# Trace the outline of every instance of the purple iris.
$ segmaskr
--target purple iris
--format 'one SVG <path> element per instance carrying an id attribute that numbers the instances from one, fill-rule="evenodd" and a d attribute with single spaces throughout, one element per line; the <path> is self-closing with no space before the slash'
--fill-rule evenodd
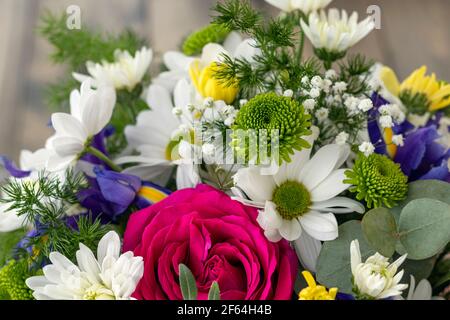
<path id="1" fill-rule="evenodd" d="M 15 165 L 13 161 L 8 158 L 4 156 L 0 156 L 0 163 L 8 172 L 12 177 L 19 178 L 24 178 L 28 177 L 31 173 L 30 171 L 21 170 Z"/>
<path id="2" fill-rule="evenodd" d="M 403 147 L 398 147 L 396 154 L 393 160 L 397 163 L 399 163 L 404 174 L 408 176 L 410 181 L 435 179 L 450 182 L 450 174 L 448 168 L 447 162 L 450 157 L 450 151 L 436 141 L 440 137 L 436 127 L 443 114 L 437 113 L 423 128 L 415 129 L 413 125 L 407 121 L 392 128 L 394 134 L 402 134 L 405 138 Z M 388 155 L 381 130 L 376 119 L 380 107 L 390 103 L 378 94 L 374 93 L 372 96 L 374 107 L 369 114 L 368 129 L 371 142 L 376 146 L 375 153 L 382 154 Z"/>
<path id="3" fill-rule="evenodd" d="M 116 172 L 105 169 L 102 167 L 98 166 L 94 168 L 95 178 L 89 178 L 90 182 L 90 188 L 82 190 L 77 194 L 81 205 L 89 210 L 95 215 L 106 216 L 110 221 L 115 222 L 120 215 L 124 213 L 127 209 L 135 200 L 138 192 L 142 185 L 141 180 L 135 176 Z"/>
<path id="4" fill-rule="evenodd" d="M 394 160 L 401 165 L 402 171 L 409 177 L 410 181 L 435 179 L 450 182 L 450 174 L 447 162 L 450 157 L 450 150 L 446 150 L 442 145 L 435 141 L 440 137 L 435 125 L 432 125 L 427 127 L 421 128 L 407 135 L 403 147 L 399 147 Z"/>

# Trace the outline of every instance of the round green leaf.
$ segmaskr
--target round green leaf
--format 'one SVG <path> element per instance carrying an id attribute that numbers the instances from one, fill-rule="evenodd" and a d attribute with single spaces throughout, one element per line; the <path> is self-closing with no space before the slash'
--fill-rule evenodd
<path id="1" fill-rule="evenodd" d="M 337 287 L 340 292 L 351 294 L 352 290 L 351 277 L 352 279 L 350 255 L 350 244 L 353 240 L 358 239 L 360 246 L 362 259 L 364 260 L 375 253 L 375 252 L 366 241 L 362 231 L 361 224 L 359 221 L 350 221 L 339 226 L 339 238 L 333 241 L 325 242 L 320 253 L 317 264 L 317 279 L 319 283 L 328 287 Z"/>
<path id="2" fill-rule="evenodd" d="M 408 193 L 407 198 L 398 205 L 390 210 L 396 220 L 397 224 L 399 220 L 401 212 L 406 205 L 412 201 L 418 199 L 426 198 L 438 200 L 446 203 L 450 205 L 450 184 L 442 181 L 436 180 L 419 180 L 414 182 L 413 182 L 408 185 Z"/>
<path id="3" fill-rule="evenodd" d="M 446 203 L 432 199 L 418 199 L 412 201 L 402 209 L 399 221 L 399 228 L 400 240 L 407 252 L 409 259 L 418 260 L 429 258 L 436 254 L 450 242 L 450 206 Z"/>
<path id="4" fill-rule="evenodd" d="M 394 218 L 387 208 L 376 208 L 366 213 L 362 221 L 362 228 L 365 236 L 369 244 L 377 251 L 385 257 L 390 257 L 394 254 L 397 240 L 397 226 Z"/>
<path id="5" fill-rule="evenodd" d="M 410 283 L 410 276 L 413 275 L 417 283 L 423 279 L 427 279 L 430 276 L 436 262 L 436 256 L 427 259 L 421 260 L 416 260 L 406 259 L 404 263 L 399 268 L 404 270 L 404 274 L 401 283 Z"/>

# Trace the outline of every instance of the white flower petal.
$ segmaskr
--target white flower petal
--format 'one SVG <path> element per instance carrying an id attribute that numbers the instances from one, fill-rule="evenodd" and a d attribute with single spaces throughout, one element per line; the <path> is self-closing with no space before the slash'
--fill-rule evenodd
<path id="1" fill-rule="evenodd" d="M 110 231 L 102 237 L 102 238 L 99 242 L 97 250 L 97 259 L 99 264 L 102 265 L 103 261 L 106 256 L 110 256 L 116 259 L 120 257 L 121 244 L 119 236 L 116 232 Z"/>
<path id="2" fill-rule="evenodd" d="M 343 182 L 346 178 L 345 173 L 346 169 L 340 169 L 331 173 L 330 175 L 311 191 L 311 197 L 313 202 L 322 201 L 328 200 L 335 197 L 350 187 L 350 185 Z"/>
<path id="3" fill-rule="evenodd" d="M 336 219 L 334 215 L 330 213 L 319 213 L 315 211 L 311 211 L 299 218 L 300 223 L 304 230 L 313 238 L 317 240 L 324 241 L 330 241 L 336 239 L 338 236 L 338 227 Z"/>
<path id="4" fill-rule="evenodd" d="M 361 214 L 365 212 L 365 207 L 359 202 L 352 199 L 347 198 L 343 197 L 336 197 L 331 199 L 323 201 L 313 203 L 310 208 L 317 211 L 324 212 L 333 212 L 334 214 L 343 213 L 347 213 L 356 212 Z"/>
<path id="5" fill-rule="evenodd" d="M 275 182 L 271 176 L 265 176 L 260 174 L 259 168 L 243 168 L 238 170 L 234 177 L 235 185 L 242 189 L 250 199 L 259 202 L 264 202 L 267 200 L 271 200 L 272 198 L 273 191 L 275 187 Z"/>
<path id="6" fill-rule="evenodd" d="M 313 238 L 306 232 L 302 232 L 301 237 L 294 242 L 295 249 L 300 262 L 304 268 L 314 273 L 316 272 L 316 265 L 322 246 L 321 242 Z"/>
<path id="7" fill-rule="evenodd" d="M 51 120 L 53 128 L 55 129 L 57 135 L 67 137 L 72 137 L 78 140 L 83 142 L 87 140 L 88 134 L 82 123 L 77 119 L 73 116 L 68 114 L 62 113 L 54 113 Z"/>
<path id="8" fill-rule="evenodd" d="M 108 124 L 111 119 L 116 102 L 116 94 L 115 90 L 111 87 L 99 87 L 84 104 L 81 109 L 82 115 L 82 122 L 86 128 L 89 135 L 96 135 Z"/>
<path id="9" fill-rule="evenodd" d="M 331 172 L 335 169 L 336 165 L 341 159 L 341 146 L 334 144 L 330 144 L 332 145 L 327 145 L 318 150 L 314 156 L 310 159 L 302 169 L 299 175 L 299 181 L 303 183 L 310 191 L 320 184 L 323 180 L 329 176 Z"/>
<path id="10" fill-rule="evenodd" d="M 298 239 L 301 236 L 302 232 L 302 228 L 298 220 L 296 219 L 289 220 L 285 220 L 283 219 L 282 223 L 278 230 L 281 236 L 285 239 L 289 241 L 294 241 Z"/>

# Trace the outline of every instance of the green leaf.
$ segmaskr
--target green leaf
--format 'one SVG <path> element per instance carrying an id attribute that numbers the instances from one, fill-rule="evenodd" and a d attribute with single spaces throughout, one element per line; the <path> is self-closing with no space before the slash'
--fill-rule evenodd
<path id="1" fill-rule="evenodd" d="M 399 221 L 399 226 L 400 240 L 407 252 L 409 259 L 420 260 L 428 258 L 436 254 L 450 242 L 450 206 L 446 203 L 432 199 L 417 199 L 405 206 L 401 213 Z"/>
<path id="2" fill-rule="evenodd" d="M 369 245 L 365 239 L 360 222 L 358 221 L 350 221 L 339 226 L 339 238 L 333 241 L 325 242 L 320 253 L 317 264 L 317 279 L 319 283 L 328 287 L 337 287 L 340 292 L 351 294 L 352 292 L 352 285 L 351 281 L 352 275 L 351 271 L 350 248 L 350 244 L 353 240 L 358 239 L 360 247 L 362 260 L 364 260 L 376 253 Z"/>
<path id="3" fill-rule="evenodd" d="M 189 268 L 185 265 L 180 263 L 179 268 L 179 273 L 180 285 L 182 293 L 184 300 L 197 300 L 198 292 L 197 286 L 196 285 L 196 281 L 192 273 Z"/>
<path id="4" fill-rule="evenodd" d="M 442 181 L 434 180 L 419 180 L 414 182 L 413 182 L 408 185 L 408 193 L 407 198 L 398 205 L 390 210 L 394 216 L 398 225 L 400 217 L 401 212 L 406 205 L 412 201 L 418 199 L 426 198 L 438 200 L 446 203 L 450 205 L 450 184 Z"/>
<path id="5" fill-rule="evenodd" d="M 20 229 L 12 232 L 2 233 L 0 233 L 0 267 L 4 265 L 12 256 L 12 253 L 13 249 L 24 236 L 25 236 L 26 232 L 24 229 Z"/>
<path id="6" fill-rule="evenodd" d="M 394 254 L 398 238 L 397 237 L 397 228 L 395 219 L 387 208 L 376 208 L 366 213 L 362 221 L 362 228 L 365 236 L 369 244 L 381 254 L 386 257 L 390 257 Z"/>
<path id="7" fill-rule="evenodd" d="M 436 260 L 436 256 L 427 259 L 421 260 L 416 260 L 406 259 L 404 263 L 399 268 L 404 270 L 404 274 L 401 283 L 410 283 L 410 276 L 412 275 L 416 278 L 416 283 L 423 279 L 427 279 L 431 274 L 433 270 Z"/>
<path id="8" fill-rule="evenodd" d="M 208 294 L 208 300 L 220 300 L 220 291 L 218 283 L 215 281 L 213 282 Z"/>

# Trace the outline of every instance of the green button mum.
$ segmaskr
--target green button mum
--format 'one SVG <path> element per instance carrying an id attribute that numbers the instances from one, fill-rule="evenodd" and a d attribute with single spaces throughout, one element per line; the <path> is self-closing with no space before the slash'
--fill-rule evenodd
<path id="1" fill-rule="evenodd" d="M 28 270 L 28 266 L 25 260 L 15 261 L 17 260 L 10 260 L 0 271 L 0 300 L 33 300 L 32 291 L 26 286 L 25 281 L 30 274 Z"/>
<path id="2" fill-rule="evenodd" d="M 245 152 L 246 160 L 251 159 L 249 150 L 251 145 L 255 150 L 262 150 L 267 151 L 267 156 L 274 160 L 276 150 L 271 146 L 275 144 L 279 155 L 278 161 L 280 165 L 283 160 L 287 162 L 291 161 L 290 156 L 294 154 L 295 150 L 299 151 L 305 148 L 311 148 L 310 144 L 302 138 L 312 134 L 310 129 L 311 125 L 311 116 L 305 112 L 303 106 L 293 99 L 288 97 L 280 96 L 274 93 L 264 93 L 256 96 L 243 106 L 238 113 L 233 128 L 233 146 L 240 152 Z M 277 141 L 272 141 L 274 131 L 278 132 Z M 262 163 L 259 152 L 256 163 Z M 248 133 L 247 136 L 243 135 L 239 135 L 239 132 Z M 250 143 L 252 134 L 254 143 Z"/>
<path id="3" fill-rule="evenodd" d="M 408 179 L 401 170 L 399 165 L 395 163 L 390 159 L 383 155 L 373 154 L 367 157 L 360 153 L 352 170 L 347 170 L 345 173 L 348 179 L 343 182 L 354 185 L 349 190 L 352 192 L 357 193 L 356 198 L 359 200 L 365 200 L 367 204 L 368 208 L 385 206 L 391 208 L 396 205 L 399 201 L 405 199 L 408 191 Z"/>
<path id="4" fill-rule="evenodd" d="M 183 53 L 189 56 L 195 55 L 201 53 L 203 47 L 209 43 L 222 43 L 231 31 L 223 25 L 211 24 L 191 34 L 184 42 L 182 47 Z"/>

